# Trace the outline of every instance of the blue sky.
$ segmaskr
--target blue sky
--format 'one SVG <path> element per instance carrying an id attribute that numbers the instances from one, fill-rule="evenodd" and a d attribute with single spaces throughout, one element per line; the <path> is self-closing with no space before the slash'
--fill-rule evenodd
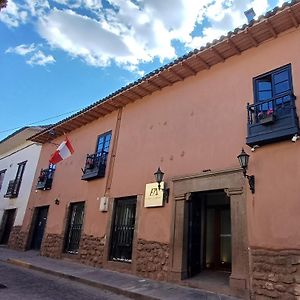
<path id="1" fill-rule="evenodd" d="M 1 82 L 0 113 L 0 140 L 10 134 L 18 128 L 32 123 L 41 124 L 54 123 L 102 98 L 164 64 L 169 62 L 193 49 L 198 48 L 247 22 L 243 12 L 252 6 L 258 16 L 284 2 L 279 0 L 126 0 L 8 0 L 8 6 L 0 12 L 0 78 Z"/>

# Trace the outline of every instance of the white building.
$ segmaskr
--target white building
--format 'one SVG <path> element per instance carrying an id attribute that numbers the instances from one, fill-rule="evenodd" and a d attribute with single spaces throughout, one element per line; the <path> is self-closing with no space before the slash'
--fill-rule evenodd
<path id="1" fill-rule="evenodd" d="M 41 149 L 41 145 L 27 140 L 31 136 L 43 129 L 42 127 L 24 127 L 1 141 L 0 142 L 0 225 L 0 244 L 9 244 L 11 239 L 17 238 L 19 230 L 22 224 L 32 186 L 34 178 Z"/>

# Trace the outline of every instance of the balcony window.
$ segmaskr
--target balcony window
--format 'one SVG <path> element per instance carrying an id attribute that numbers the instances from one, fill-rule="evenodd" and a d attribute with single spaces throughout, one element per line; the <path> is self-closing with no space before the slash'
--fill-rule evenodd
<path id="1" fill-rule="evenodd" d="M 95 153 L 91 154 L 87 154 L 85 165 L 83 171 L 82 180 L 90 180 L 103 177 L 105 176 L 105 173 L 110 144 L 111 138 L 111 131 L 106 133 L 99 136 L 97 142 Z"/>
<path id="2" fill-rule="evenodd" d="M 19 191 L 21 185 L 23 174 L 25 169 L 26 161 L 25 161 L 18 164 L 18 168 L 15 179 L 14 180 L 10 180 L 9 183 L 7 191 L 4 197 L 9 198 L 14 198 L 18 197 Z"/>
<path id="3" fill-rule="evenodd" d="M 296 98 L 293 93 L 291 69 L 291 65 L 288 65 L 272 71 L 268 73 L 257 77 L 253 79 L 254 89 L 254 104 L 247 106 L 248 114 L 248 131 L 247 144 L 250 146 L 257 145 L 261 145 L 282 140 L 289 139 L 298 132 L 299 128 L 298 123 L 298 118 L 296 113 L 295 100 Z"/>
<path id="4" fill-rule="evenodd" d="M 37 190 L 47 190 L 51 189 L 52 185 L 53 178 L 56 166 L 54 164 L 50 164 L 48 168 L 46 169 L 41 169 L 40 173 L 36 187 Z"/>

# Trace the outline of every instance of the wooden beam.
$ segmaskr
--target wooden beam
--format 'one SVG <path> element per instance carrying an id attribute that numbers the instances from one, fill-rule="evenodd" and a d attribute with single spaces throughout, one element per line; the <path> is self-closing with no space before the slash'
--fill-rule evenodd
<path id="1" fill-rule="evenodd" d="M 175 78 L 176 76 L 178 80 L 182 80 L 185 78 L 183 77 L 176 72 L 173 68 L 169 68 L 168 71 L 169 72 L 173 74 L 174 76 L 175 74 Z"/>
<path id="2" fill-rule="evenodd" d="M 64 123 L 61 127 L 61 129 L 62 129 L 64 133 L 70 132 L 71 131 L 69 127 L 65 124 Z"/>
<path id="3" fill-rule="evenodd" d="M 248 37 L 253 45 L 253 46 L 257 47 L 258 45 L 258 43 L 253 36 L 248 27 L 245 32 Z"/>
<path id="4" fill-rule="evenodd" d="M 296 26 L 296 29 L 299 25 L 299 23 L 294 13 L 290 7 L 288 10 L 287 10 L 291 20 L 292 20 L 292 22 L 295 28 Z"/>
<path id="5" fill-rule="evenodd" d="M 130 102 L 132 101 L 128 99 L 130 98 L 125 99 L 127 98 L 123 97 L 124 96 L 120 94 L 118 95 L 114 98 L 114 99 L 120 103 L 123 105 L 121 106 L 124 106 Z"/>
<path id="6" fill-rule="evenodd" d="M 88 121 L 89 119 L 89 123 L 90 122 L 96 119 L 96 118 L 90 115 L 87 114 L 89 113 L 84 112 L 86 113 L 84 113 L 81 115 L 82 117 L 87 119 Z"/>
<path id="7" fill-rule="evenodd" d="M 269 20 L 265 20 L 264 22 L 266 25 L 269 31 L 275 39 L 277 36 L 277 34 L 273 26 Z"/>
<path id="8" fill-rule="evenodd" d="M 161 73 L 159 73 L 158 76 L 159 77 L 163 79 L 168 85 L 172 85 L 174 83 L 172 82 L 168 79 Z"/>
<path id="9" fill-rule="evenodd" d="M 197 71 L 192 68 L 187 62 L 181 62 L 180 65 L 185 69 L 189 71 L 192 75 L 196 75 L 197 73 Z"/>
<path id="10" fill-rule="evenodd" d="M 103 107 L 104 106 L 100 104 L 100 105 L 94 108 L 95 111 L 103 116 L 111 112 L 111 111 Z"/>
<path id="11" fill-rule="evenodd" d="M 65 127 L 69 130 L 71 131 L 79 127 L 75 125 L 76 124 L 71 121 L 70 121 L 63 125 Z"/>
<path id="12" fill-rule="evenodd" d="M 110 102 L 104 101 L 106 102 L 102 104 L 111 111 L 111 112 L 117 109 L 119 107 L 115 105 Z"/>
<path id="13" fill-rule="evenodd" d="M 75 126 L 81 126 L 86 124 L 87 123 L 82 120 L 78 118 L 78 116 L 74 118 L 69 121 L 72 122 L 75 124 L 77 125 Z"/>
<path id="14" fill-rule="evenodd" d="M 136 87 L 140 89 L 145 93 L 146 93 L 146 95 L 152 94 L 154 92 L 152 91 L 151 91 L 146 88 L 141 86 L 141 84 L 140 84 Z"/>
<path id="15" fill-rule="evenodd" d="M 232 39 L 228 38 L 230 39 L 227 39 L 226 43 L 227 41 L 227 43 L 230 47 L 230 48 L 234 50 L 237 55 L 240 55 L 241 53 L 241 52 L 234 42 L 233 43 Z"/>
<path id="16" fill-rule="evenodd" d="M 96 118 L 99 118 L 102 114 L 98 112 L 97 112 L 96 108 L 92 108 L 91 110 L 87 111 L 88 114 Z"/>
<path id="17" fill-rule="evenodd" d="M 210 65 L 199 55 L 201 54 L 197 54 L 196 57 L 200 62 L 206 69 L 210 69 Z"/>
<path id="18" fill-rule="evenodd" d="M 147 83 L 150 85 L 151 85 L 159 90 L 163 89 L 162 88 L 162 87 L 152 81 L 148 80 L 147 79 Z"/>
<path id="19" fill-rule="evenodd" d="M 105 101 L 106 102 L 104 102 L 99 106 L 103 109 L 104 109 L 110 113 L 116 109 L 110 105 Z"/>
<path id="20" fill-rule="evenodd" d="M 116 98 L 118 97 L 113 97 L 115 98 L 110 99 L 108 104 L 112 106 L 113 107 L 115 108 L 113 109 L 119 109 L 119 108 L 124 106 L 124 104 L 120 101 Z"/>
<path id="21" fill-rule="evenodd" d="M 216 57 L 218 57 L 219 60 L 223 62 L 225 61 L 225 58 L 213 47 L 211 47 L 210 50 Z"/>
<path id="22" fill-rule="evenodd" d="M 128 101 L 126 104 L 129 102 L 134 102 L 135 100 L 123 94 L 118 95 L 123 98 L 127 101 Z"/>
<path id="23" fill-rule="evenodd" d="M 128 92 L 134 95 L 139 98 L 141 98 L 145 96 L 143 95 L 142 95 L 135 91 L 134 92 L 132 87 L 131 89 L 126 92 Z"/>

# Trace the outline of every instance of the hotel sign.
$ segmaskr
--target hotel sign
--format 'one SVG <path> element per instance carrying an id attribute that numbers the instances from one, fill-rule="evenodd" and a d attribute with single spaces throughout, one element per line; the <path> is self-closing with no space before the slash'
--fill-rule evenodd
<path id="1" fill-rule="evenodd" d="M 146 184 L 145 194 L 144 201 L 144 207 L 158 207 L 163 206 L 163 194 L 164 182 L 161 182 L 161 187 L 160 191 L 158 188 L 158 184 L 156 183 L 152 183 Z"/>

